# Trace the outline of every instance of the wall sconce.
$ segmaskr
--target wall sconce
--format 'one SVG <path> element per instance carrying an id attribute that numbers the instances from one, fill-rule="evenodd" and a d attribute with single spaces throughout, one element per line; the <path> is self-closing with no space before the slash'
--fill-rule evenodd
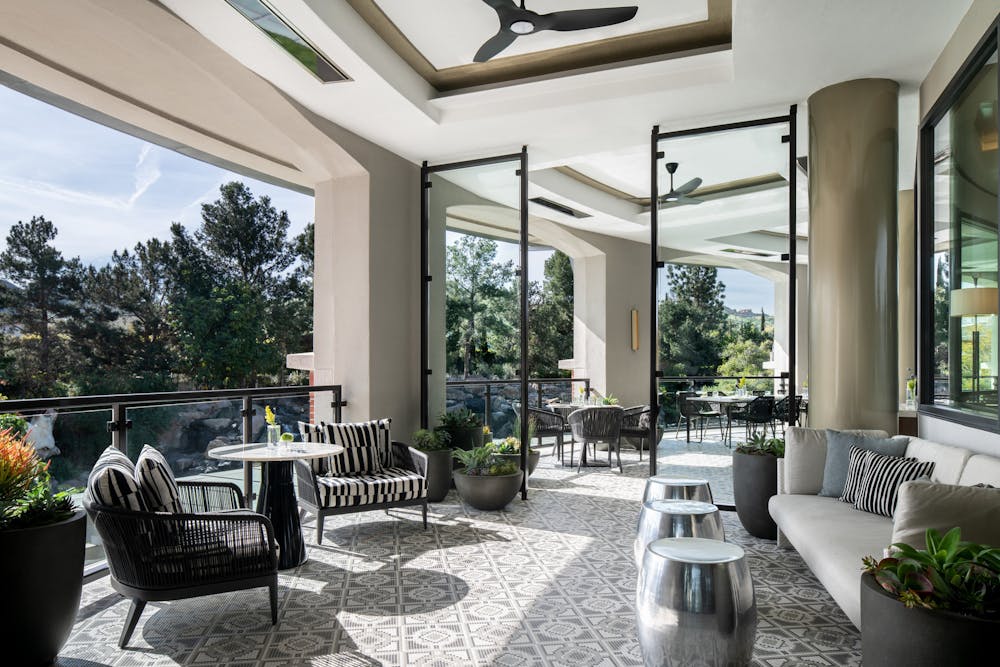
<path id="1" fill-rule="evenodd" d="M 632 308 L 630 312 L 631 334 L 631 347 L 632 351 L 639 351 L 639 312 L 636 308 Z"/>

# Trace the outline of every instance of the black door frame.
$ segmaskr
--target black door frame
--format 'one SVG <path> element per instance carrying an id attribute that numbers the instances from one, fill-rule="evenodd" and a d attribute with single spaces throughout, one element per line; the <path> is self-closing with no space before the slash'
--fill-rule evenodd
<path id="1" fill-rule="evenodd" d="M 659 260 L 658 199 L 658 161 L 664 157 L 664 153 L 658 149 L 660 141 L 676 138 L 787 123 L 789 133 L 781 138 L 789 147 L 789 220 L 788 253 L 782 258 L 788 262 L 789 290 L 788 395 L 792 397 L 788 418 L 789 424 L 798 418 L 794 413 L 796 389 L 795 374 L 796 361 L 797 315 L 796 293 L 797 273 L 796 252 L 797 230 L 796 200 L 797 192 L 797 105 L 792 104 L 787 115 L 665 132 L 660 132 L 659 124 L 652 128 L 650 143 L 650 320 L 649 328 L 650 343 L 650 442 L 657 443 L 656 437 L 659 414 L 659 382 L 662 372 L 658 370 L 657 313 L 658 270 L 665 264 Z M 654 444 L 649 455 L 650 476 L 656 475 L 657 461 L 657 450 Z"/>
<path id="2" fill-rule="evenodd" d="M 421 276 L 421 368 L 420 415 L 422 428 L 429 428 L 429 383 L 433 370 L 429 366 L 428 344 L 429 308 L 429 290 L 433 277 L 429 272 L 429 200 L 428 191 L 432 186 L 430 178 L 433 173 L 510 162 L 518 162 L 516 174 L 519 178 L 520 235 L 519 252 L 520 356 L 519 365 L 521 410 L 524 415 L 528 405 L 527 358 L 528 336 L 528 157 L 527 146 L 522 146 L 521 152 L 436 165 L 430 165 L 425 160 L 421 166 Z M 528 482 L 527 459 L 529 450 L 528 435 L 528 418 L 520 419 L 521 462 L 522 477 L 521 498 L 527 499 Z"/>

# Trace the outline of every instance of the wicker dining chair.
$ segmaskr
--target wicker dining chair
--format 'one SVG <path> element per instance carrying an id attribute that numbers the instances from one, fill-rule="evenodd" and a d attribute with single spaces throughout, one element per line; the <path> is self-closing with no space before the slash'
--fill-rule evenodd
<path id="1" fill-rule="evenodd" d="M 621 427 L 624 414 L 624 409 L 619 406 L 592 406 L 579 409 L 571 413 L 567 420 L 570 426 L 574 442 L 579 440 L 582 444 L 582 450 L 578 466 L 579 473 L 586 457 L 586 449 L 588 445 L 594 444 L 596 458 L 596 443 L 601 442 L 608 444 L 608 465 L 611 466 L 611 453 L 613 448 L 616 453 L 619 470 L 623 472 L 620 454 L 620 445 Z M 571 448 L 571 463 L 573 453 Z"/>
<path id="2" fill-rule="evenodd" d="M 109 568 L 112 588 L 132 601 L 119 640 L 119 648 L 125 648 L 148 601 L 168 601 L 261 587 L 269 588 L 272 625 L 277 623 L 277 555 L 273 528 L 268 517 L 243 508 L 241 492 L 235 484 L 220 482 L 198 482 L 177 480 L 183 514 L 143 512 L 99 505 L 87 491 L 82 503 L 102 539 Z"/>
<path id="3" fill-rule="evenodd" d="M 762 426 L 765 434 L 768 426 L 772 426 L 772 435 L 774 435 L 774 409 L 775 401 L 773 396 L 758 396 L 748 403 L 745 408 L 733 411 L 732 416 L 733 421 L 741 420 L 745 423 L 746 435 L 748 440 L 752 432 L 756 432 L 756 425 Z"/>
<path id="4" fill-rule="evenodd" d="M 651 411 L 648 405 L 639 405 L 625 409 L 620 433 L 621 437 L 629 437 L 639 441 L 636 448 L 639 453 L 639 461 L 643 460 L 643 451 L 650 436 L 649 426 Z M 656 442 L 650 444 L 650 450 L 655 451 L 656 444 L 663 438 L 663 429 L 657 426 L 656 435 Z"/>
<path id="5" fill-rule="evenodd" d="M 555 444 L 552 451 L 552 455 L 558 455 L 561 461 L 563 456 L 564 436 L 566 429 L 566 420 L 562 415 L 554 411 L 537 408 L 528 408 L 528 419 L 534 423 L 534 436 L 538 438 L 541 445 L 541 437 L 555 437 Z M 515 435 L 520 438 L 520 433 Z"/>

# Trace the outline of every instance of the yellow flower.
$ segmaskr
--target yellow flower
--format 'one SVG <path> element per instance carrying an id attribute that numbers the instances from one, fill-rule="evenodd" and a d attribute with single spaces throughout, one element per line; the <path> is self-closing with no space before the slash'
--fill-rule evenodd
<path id="1" fill-rule="evenodd" d="M 265 407 L 265 420 L 267 424 L 273 426 L 277 424 L 276 420 L 276 416 L 269 405 Z"/>

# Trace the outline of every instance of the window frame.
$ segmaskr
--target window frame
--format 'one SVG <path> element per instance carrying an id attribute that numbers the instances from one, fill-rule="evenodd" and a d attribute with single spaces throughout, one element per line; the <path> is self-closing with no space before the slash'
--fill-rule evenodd
<path id="1" fill-rule="evenodd" d="M 948 406 L 934 404 L 934 306 L 933 297 L 936 272 L 934 268 L 934 130 L 989 59 L 1000 47 L 1000 15 L 998 15 L 970 53 L 920 123 L 918 138 L 919 174 L 917 181 L 918 221 L 918 259 L 917 272 L 918 300 L 917 304 L 918 320 L 917 360 L 919 401 L 918 413 L 981 430 L 1000 434 L 1000 407 L 993 417 L 979 415 Z M 997 219 L 1000 220 L 1000 197 L 998 197 Z M 1000 91 L 1000 66 L 997 70 L 998 86 Z M 1000 193 L 1000 176 L 996 187 Z"/>

